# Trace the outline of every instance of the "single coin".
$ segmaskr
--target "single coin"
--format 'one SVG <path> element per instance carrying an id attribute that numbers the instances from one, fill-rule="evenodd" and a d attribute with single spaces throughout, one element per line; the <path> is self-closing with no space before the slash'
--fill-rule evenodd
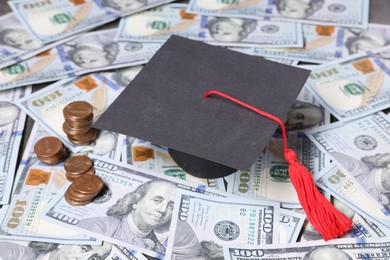
<path id="1" fill-rule="evenodd" d="M 34 149 L 34 150 L 38 157 L 43 158 L 49 158 L 63 153 L 64 147 L 63 142 L 62 144 L 61 140 L 56 137 L 52 136 L 48 136 L 41 139 L 35 144 Z"/>
<path id="2" fill-rule="evenodd" d="M 86 195 L 78 193 L 74 190 L 73 185 L 73 183 L 67 190 L 67 194 L 75 200 L 77 200 L 81 202 L 84 201 L 91 201 L 97 194 Z"/>
<path id="3" fill-rule="evenodd" d="M 72 185 L 76 193 L 79 193 L 85 195 L 95 194 L 95 195 L 103 188 L 104 184 L 103 180 L 98 176 L 97 175 L 87 174 L 83 174 L 83 175 L 75 179 Z"/>
<path id="4" fill-rule="evenodd" d="M 91 122 L 92 121 L 93 123 L 93 114 L 90 114 L 88 117 L 84 118 L 76 117 L 72 116 L 64 115 L 65 122 L 69 124 L 69 125 L 82 124 L 87 124 Z"/>
<path id="5" fill-rule="evenodd" d="M 76 206 L 82 206 L 87 204 L 91 201 L 86 200 L 88 201 L 81 201 L 74 198 L 70 196 L 69 195 L 67 192 L 65 192 L 64 197 L 67 202 L 71 205 Z"/>
<path id="6" fill-rule="evenodd" d="M 97 136 L 97 129 L 93 128 L 91 128 L 86 134 L 75 136 L 68 135 L 68 140 L 77 145 L 87 145 L 95 141 Z"/>
<path id="7" fill-rule="evenodd" d="M 65 106 L 63 110 L 64 117 L 73 118 L 81 118 L 86 119 L 84 118 L 89 118 L 92 113 L 93 115 L 93 109 L 92 105 L 87 102 L 83 101 L 74 101 Z"/>
<path id="8" fill-rule="evenodd" d="M 93 165 L 93 161 L 88 156 L 84 155 L 75 155 L 77 156 L 72 156 L 68 158 L 65 162 L 64 167 L 65 171 L 68 172 L 72 174 L 81 174 L 86 172 L 91 169 Z"/>
<path id="9" fill-rule="evenodd" d="M 75 128 L 69 127 L 69 125 L 65 122 L 64 121 L 62 128 L 64 132 L 68 135 L 78 135 L 87 133 L 90 129 L 92 125 L 82 128 Z"/>

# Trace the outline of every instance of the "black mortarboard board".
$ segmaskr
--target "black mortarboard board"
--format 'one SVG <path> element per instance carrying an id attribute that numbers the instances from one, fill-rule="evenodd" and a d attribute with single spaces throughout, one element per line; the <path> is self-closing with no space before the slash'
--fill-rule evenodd
<path id="1" fill-rule="evenodd" d="M 198 177 L 209 178 L 221 177 L 231 173 L 236 169 L 247 170 L 251 167 L 277 128 L 278 124 L 225 99 L 215 96 L 204 99 L 203 95 L 210 89 L 221 91 L 274 115 L 283 120 L 301 90 L 309 75 L 310 71 L 289 66 L 204 43 L 176 36 L 172 36 L 160 49 L 142 70 L 98 120 L 93 127 L 112 131 L 149 141 L 172 149 L 171 154 L 178 164 L 186 171 Z"/>

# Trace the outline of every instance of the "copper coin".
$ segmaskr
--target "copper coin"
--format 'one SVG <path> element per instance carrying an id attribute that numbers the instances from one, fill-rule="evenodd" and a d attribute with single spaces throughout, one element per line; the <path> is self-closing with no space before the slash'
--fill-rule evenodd
<path id="1" fill-rule="evenodd" d="M 88 174 L 95 175 L 95 170 L 93 166 L 91 169 L 90 169 L 86 172 L 83 174 Z"/>
<path id="2" fill-rule="evenodd" d="M 61 162 L 65 159 L 66 156 L 68 151 L 66 147 L 64 145 L 63 149 L 56 154 L 50 157 L 40 157 L 37 153 L 37 157 L 38 159 L 46 164 L 52 165 L 57 164 Z"/>
<path id="3" fill-rule="evenodd" d="M 93 122 L 93 114 L 91 114 L 87 117 L 83 118 L 71 116 L 68 115 L 64 116 L 65 122 L 71 125 L 78 124 L 87 124 L 91 122 Z"/>
<path id="4" fill-rule="evenodd" d="M 79 145 L 87 145 L 95 141 L 97 136 L 97 129 L 93 128 L 91 128 L 86 134 L 75 136 L 68 135 L 68 139 L 74 144 Z"/>
<path id="5" fill-rule="evenodd" d="M 82 206 L 87 204 L 91 201 L 89 200 L 85 201 L 81 201 L 76 199 L 73 197 L 69 196 L 68 192 L 65 192 L 64 197 L 67 202 L 71 205 L 76 206 Z"/>
<path id="6" fill-rule="evenodd" d="M 81 174 L 89 170 L 93 165 L 93 161 L 88 156 L 84 155 L 75 155 L 77 156 L 72 156 L 65 161 L 64 168 L 66 172 L 77 174 Z"/>
<path id="7" fill-rule="evenodd" d="M 95 195 L 103 188 L 104 184 L 103 180 L 98 176 L 96 175 L 87 174 L 83 174 L 83 175 L 77 178 L 73 183 L 73 188 L 77 194 L 78 193 L 85 195 L 90 195 L 95 194 Z"/>
<path id="8" fill-rule="evenodd" d="M 70 126 L 66 123 L 63 123 L 63 124 L 62 128 L 64 132 L 68 135 L 75 135 L 84 134 L 90 131 L 91 126 L 90 126 L 83 128 L 76 128 L 68 127 Z"/>
<path id="9" fill-rule="evenodd" d="M 74 101 L 76 102 L 72 102 L 65 106 L 63 110 L 64 117 L 75 118 L 89 118 L 92 113 L 93 115 L 93 109 L 92 105 L 87 102 L 83 101 Z"/>
<path id="10" fill-rule="evenodd" d="M 58 164 L 64 160 L 61 158 L 57 159 L 59 158 L 43 158 L 37 157 L 40 161 L 48 165 L 54 165 Z"/>
<path id="11" fill-rule="evenodd" d="M 72 184 L 67 190 L 67 192 L 68 196 L 72 197 L 74 200 L 78 200 L 80 202 L 86 201 L 90 201 L 99 193 L 88 195 L 81 194 L 76 192 L 73 187 L 74 185 Z"/>
<path id="12" fill-rule="evenodd" d="M 34 149 L 34 150 L 38 157 L 43 158 L 49 158 L 57 155 L 62 153 L 64 148 L 64 146 L 60 139 L 56 137 L 52 136 L 48 136 L 41 139 L 35 144 Z"/>
<path id="13" fill-rule="evenodd" d="M 66 177 L 68 181 L 72 182 L 77 178 L 81 176 L 82 175 L 77 176 L 70 174 L 67 172 L 66 173 Z"/>
<path id="14" fill-rule="evenodd" d="M 88 171 L 81 173 L 76 173 L 66 172 L 67 178 L 69 175 L 69 179 L 72 179 L 69 181 L 73 181 L 76 178 L 81 176 L 85 174 L 90 174 L 94 175 L 95 173 L 95 171 L 93 167 L 91 167 Z"/>

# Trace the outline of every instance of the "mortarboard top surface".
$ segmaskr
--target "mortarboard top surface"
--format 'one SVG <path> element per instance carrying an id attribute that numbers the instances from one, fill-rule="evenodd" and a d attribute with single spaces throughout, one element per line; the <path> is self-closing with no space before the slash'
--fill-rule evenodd
<path id="1" fill-rule="evenodd" d="M 276 123 L 230 101 L 215 95 L 203 99 L 205 92 L 212 89 L 223 92 L 257 107 L 262 110 L 275 115 L 284 120 L 289 109 L 298 95 L 309 75 L 309 71 L 273 62 L 260 58 L 176 36 L 172 36 L 159 50 L 129 85 L 95 123 L 94 127 L 108 130 L 145 140 L 240 170 L 248 170 L 256 160 L 278 126 Z"/>

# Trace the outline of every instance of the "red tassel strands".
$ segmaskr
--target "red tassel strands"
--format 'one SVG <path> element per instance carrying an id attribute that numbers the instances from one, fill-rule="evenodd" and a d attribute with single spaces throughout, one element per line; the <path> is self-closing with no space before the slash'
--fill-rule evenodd
<path id="1" fill-rule="evenodd" d="M 310 173 L 305 166 L 298 162 L 295 152 L 287 147 L 287 136 L 284 124 L 282 120 L 275 116 L 228 95 L 219 91 L 213 90 L 209 90 L 204 95 L 205 99 L 214 94 L 220 96 L 238 104 L 255 112 L 278 123 L 282 130 L 284 152 L 284 156 L 289 165 L 289 173 L 290 179 L 295 188 L 300 202 L 310 222 L 314 227 L 323 237 L 325 241 L 341 236 L 352 228 L 352 221 L 342 213 L 335 208 L 318 190 Z"/>

